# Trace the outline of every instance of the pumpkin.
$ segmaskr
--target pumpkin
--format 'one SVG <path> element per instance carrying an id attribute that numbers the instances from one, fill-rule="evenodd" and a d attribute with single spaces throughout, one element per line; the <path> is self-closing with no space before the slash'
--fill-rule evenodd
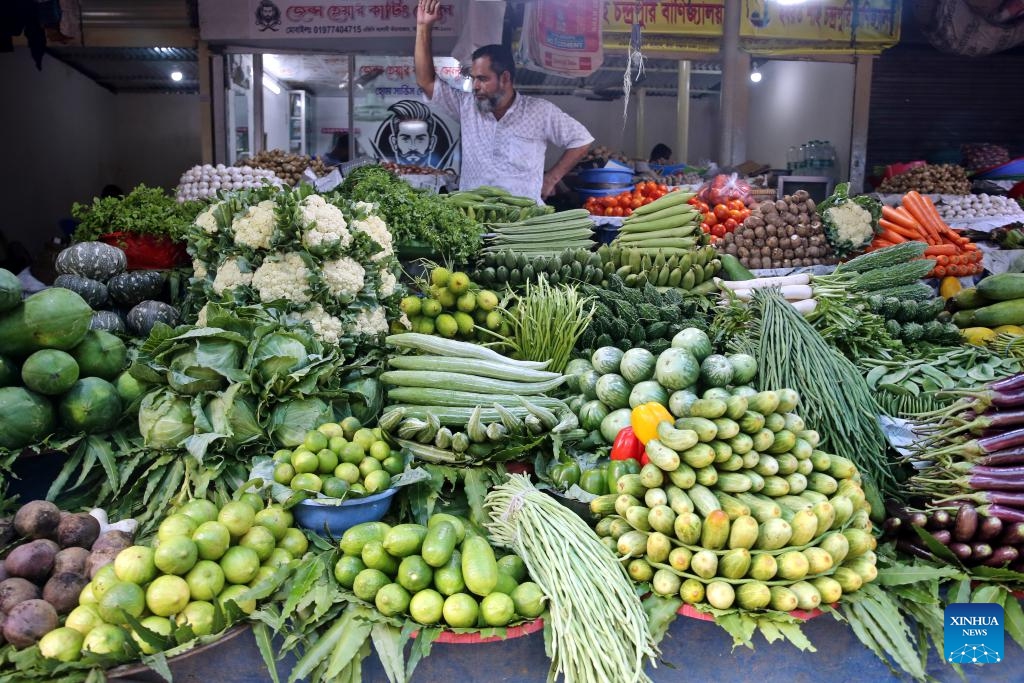
<path id="1" fill-rule="evenodd" d="M 178 311 L 168 304 L 159 301 L 147 300 L 138 304 L 130 310 L 127 316 L 127 321 L 129 329 L 134 335 L 147 337 L 157 322 L 163 322 L 172 326 L 176 324 L 179 318 Z"/>
<path id="2" fill-rule="evenodd" d="M 73 274 L 63 274 L 56 277 L 54 287 L 61 287 L 76 292 L 94 309 L 101 308 L 108 300 L 108 289 L 105 284 L 97 280 Z"/>
<path id="3" fill-rule="evenodd" d="M 107 283 L 110 298 L 115 302 L 126 307 L 131 307 L 143 301 L 154 299 L 159 296 L 163 288 L 164 276 L 162 272 L 149 270 L 139 270 L 126 272 L 113 276 Z"/>
<path id="4" fill-rule="evenodd" d="M 57 272 L 62 275 L 77 275 L 104 282 L 116 275 L 125 271 L 127 267 L 127 259 L 125 253 L 119 248 L 99 242 L 80 242 L 65 249 L 58 254 L 55 264 Z"/>
<path id="5" fill-rule="evenodd" d="M 124 318 L 115 311 L 94 311 L 90 325 L 90 329 L 105 330 L 117 334 L 122 334 L 126 332 L 126 324 Z"/>

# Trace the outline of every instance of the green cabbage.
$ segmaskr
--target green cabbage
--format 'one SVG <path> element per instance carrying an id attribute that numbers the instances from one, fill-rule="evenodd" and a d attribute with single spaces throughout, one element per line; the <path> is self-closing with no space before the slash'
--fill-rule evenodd
<path id="1" fill-rule="evenodd" d="M 175 448 L 194 433 L 194 420 L 189 401 L 176 395 L 173 391 L 166 389 L 156 389 L 143 397 L 138 416 L 139 430 L 144 439 L 145 445 L 154 448 Z"/>
<path id="2" fill-rule="evenodd" d="M 276 443 L 281 447 L 293 448 L 303 442 L 307 432 L 324 423 L 334 421 L 335 417 L 333 407 L 319 398 L 308 398 L 304 399 L 294 399 L 288 402 L 277 405 L 271 414 L 267 429 Z"/>
<path id="3" fill-rule="evenodd" d="M 242 388 L 242 384 L 234 384 L 226 391 L 216 395 L 207 402 L 205 412 L 214 432 L 226 435 L 229 445 L 237 446 L 261 437 L 264 432 L 257 418 L 256 403 L 251 397 L 239 394 Z"/>
<path id="4" fill-rule="evenodd" d="M 309 361 L 309 351 L 299 335 L 289 332 L 274 332 L 262 338 L 257 345 L 252 355 L 250 362 L 255 376 L 261 384 L 267 386 L 307 365 Z"/>

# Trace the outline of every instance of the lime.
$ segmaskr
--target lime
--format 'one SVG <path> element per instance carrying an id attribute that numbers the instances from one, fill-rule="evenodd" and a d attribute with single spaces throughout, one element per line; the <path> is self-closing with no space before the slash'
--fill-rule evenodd
<path id="1" fill-rule="evenodd" d="M 357 482 L 351 485 L 349 491 L 349 498 L 355 498 L 362 497 L 366 495 L 366 490 L 362 483 Z"/>
<path id="2" fill-rule="evenodd" d="M 292 451 L 288 449 L 278 449 L 274 454 L 272 458 L 273 462 L 278 463 L 290 463 L 292 454 Z"/>
<path id="3" fill-rule="evenodd" d="M 419 314 L 421 310 L 421 299 L 416 296 L 407 296 L 402 299 L 399 304 L 399 307 L 401 311 L 411 318 L 411 317 Z"/>
<path id="4" fill-rule="evenodd" d="M 254 519 L 256 525 L 264 526 L 272 532 L 276 541 L 281 539 L 288 528 L 292 526 L 294 519 L 292 513 L 282 508 L 280 505 L 273 504 L 257 513 Z"/>
<path id="5" fill-rule="evenodd" d="M 438 623 L 442 618 L 445 599 L 441 594 L 432 589 L 426 589 L 416 593 L 412 598 L 408 606 L 409 614 L 414 621 L 424 625 L 432 625 Z"/>
<path id="6" fill-rule="evenodd" d="M 311 452 L 315 453 L 328 447 L 329 441 L 329 436 L 319 430 L 313 430 L 306 433 L 304 440 L 302 444 L 304 446 Z"/>
<path id="7" fill-rule="evenodd" d="M 54 659 L 64 662 L 76 661 L 80 656 L 84 638 L 83 634 L 77 630 L 67 627 L 62 627 L 45 634 L 38 642 L 40 653 L 48 659 Z"/>
<path id="8" fill-rule="evenodd" d="M 127 644 L 127 633 L 121 628 L 112 624 L 105 623 L 97 626 L 84 637 L 82 648 L 83 652 L 89 652 L 100 655 L 114 654 L 123 655 Z"/>
<path id="9" fill-rule="evenodd" d="M 197 527 L 199 523 L 191 517 L 181 513 L 175 513 L 165 518 L 158 528 L 157 537 L 161 542 L 171 537 L 178 536 L 190 537 Z"/>
<path id="10" fill-rule="evenodd" d="M 176 623 L 178 627 L 188 625 L 196 636 L 202 636 L 212 634 L 215 614 L 215 609 L 213 603 L 206 601 L 194 601 L 188 603 L 180 613 L 176 616 Z"/>
<path id="11" fill-rule="evenodd" d="M 361 444 L 350 442 L 342 446 L 339 456 L 342 463 L 347 463 L 357 465 L 365 458 L 365 449 Z"/>
<path id="12" fill-rule="evenodd" d="M 366 601 L 373 601 L 380 588 L 391 583 L 390 579 L 384 573 L 376 569 L 368 568 L 359 572 L 354 578 L 352 589 L 354 594 L 359 598 Z"/>
<path id="13" fill-rule="evenodd" d="M 310 473 L 302 473 L 296 475 L 292 480 L 290 486 L 292 489 L 298 491 L 303 490 L 315 492 L 319 492 L 322 488 L 322 480 L 316 474 Z"/>
<path id="14" fill-rule="evenodd" d="M 375 440 L 380 441 L 385 439 L 385 435 L 382 429 L 378 426 L 372 428 L 371 431 Z"/>
<path id="15" fill-rule="evenodd" d="M 139 585 L 125 581 L 120 581 L 109 588 L 100 599 L 98 606 L 98 612 L 105 622 L 113 624 L 122 624 L 126 622 L 125 614 L 129 614 L 136 618 L 140 617 L 146 606 L 145 594 Z"/>
<path id="16" fill-rule="evenodd" d="M 220 565 L 226 580 L 233 584 L 246 584 L 254 578 L 260 566 L 260 558 L 254 549 L 242 546 L 234 546 L 229 548 L 220 561 Z"/>
<path id="17" fill-rule="evenodd" d="M 277 464 L 274 469 L 273 476 L 275 482 L 282 485 L 288 486 L 296 474 L 294 467 L 289 463 L 282 462 Z"/>
<path id="18" fill-rule="evenodd" d="M 501 557 L 497 561 L 499 571 L 504 572 L 520 583 L 524 581 L 528 578 L 528 572 L 524 561 L 517 554 L 511 553 Z"/>
<path id="19" fill-rule="evenodd" d="M 445 599 L 442 610 L 443 618 L 448 625 L 454 628 L 469 628 L 475 626 L 479 615 L 479 607 L 477 601 L 471 596 L 465 593 L 456 593 Z"/>
<path id="20" fill-rule="evenodd" d="M 178 511 L 196 520 L 198 524 L 217 519 L 218 509 L 216 505 L 211 501 L 204 499 L 193 499 L 181 506 Z"/>
<path id="21" fill-rule="evenodd" d="M 471 283 L 469 276 L 465 272 L 458 271 L 451 274 L 447 284 L 447 289 L 457 296 L 467 292 Z"/>
<path id="22" fill-rule="evenodd" d="M 359 464 L 359 470 L 362 476 L 365 477 L 372 472 L 382 470 L 381 462 L 371 457 L 365 457 Z"/>
<path id="23" fill-rule="evenodd" d="M 196 544 L 199 558 L 203 560 L 219 560 L 229 547 L 231 539 L 230 530 L 220 521 L 209 521 L 201 524 L 192 535 L 192 539 Z"/>
<path id="24" fill-rule="evenodd" d="M 256 576 L 250 581 L 248 585 L 250 588 L 254 588 L 262 583 L 267 581 L 276 574 L 276 568 L 262 565 L 257 572 Z"/>
<path id="25" fill-rule="evenodd" d="M 433 319 L 428 317 L 421 317 L 415 322 L 413 331 L 422 334 L 431 335 L 435 332 L 435 327 Z"/>
<path id="26" fill-rule="evenodd" d="M 364 486 L 367 492 L 371 494 L 383 491 L 389 488 L 391 484 L 391 474 L 382 469 L 371 472 L 365 477 Z"/>
<path id="27" fill-rule="evenodd" d="M 154 615 L 168 617 L 181 611 L 188 603 L 191 597 L 190 589 L 186 580 L 180 576 L 164 575 L 155 579 L 148 587 L 145 594 L 145 604 Z"/>
<path id="28" fill-rule="evenodd" d="M 366 567 L 379 570 L 391 577 L 395 576 L 399 566 L 399 560 L 385 550 L 382 541 L 373 540 L 366 543 L 363 547 L 361 554 L 362 563 Z"/>
<path id="29" fill-rule="evenodd" d="M 474 318 L 469 314 L 461 311 L 453 314 L 458 330 L 458 334 L 463 335 L 471 335 L 476 324 Z M 472 294 L 466 294 L 470 296 Z"/>
<path id="30" fill-rule="evenodd" d="M 399 454 L 394 454 L 385 459 L 382 463 L 382 466 L 385 471 L 392 475 L 401 474 L 405 468 L 405 459 Z"/>
<path id="31" fill-rule="evenodd" d="M 356 577 L 366 567 L 361 558 L 347 555 L 343 555 L 336 563 L 334 569 L 334 575 L 339 584 L 346 588 L 352 588 Z"/>
<path id="32" fill-rule="evenodd" d="M 470 313 L 477 307 L 477 298 L 475 294 L 469 290 L 457 297 L 456 306 L 457 310 L 464 313 Z"/>
<path id="33" fill-rule="evenodd" d="M 263 562 L 261 566 L 275 568 L 283 564 L 286 564 L 290 562 L 294 559 L 290 552 L 280 547 L 275 547 L 268 557 Z"/>
<path id="34" fill-rule="evenodd" d="M 544 610 L 545 595 L 539 586 L 533 582 L 524 582 L 519 585 L 511 594 L 516 613 L 525 618 L 535 618 L 540 616 Z"/>
<path id="35" fill-rule="evenodd" d="M 337 454 L 341 455 L 340 454 L 342 449 L 346 443 L 348 443 L 347 439 L 343 436 L 336 436 L 330 438 L 328 447 Z"/>
<path id="36" fill-rule="evenodd" d="M 261 496 L 253 492 L 246 492 L 238 496 L 238 500 L 247 504 L 253 509 L 254 514 L 264 508 L 265 504 Z"/>
<path id="37" fill-rule="evenodd" d="M 301 558 L 306 552 L 308 548 L 308 540 L 302 531 L 296 528 L 289 528 L 286 532 L 285 537 L 278 541 L 277 547 L 287 551 L 295 558 Z"/>
<path id="38" fill-rule="evenodd" d="M 497 295 L 492 290 L 480 290 L 477 295 L 477 306 L 484 311 L 490 311 L 495 309 L 499 302 Z"/>
<path id="39" fill-rule="evenodd" d="M 185 578 L 189 588 L 191 598 L 197 600 L 211 600 L 222 591 L 225 584 L 225 577 L 223 571 L 218 563 L 210 560 L 201 560 L 188 572 Z"/>
<path id="40" fill-rule="evenodd" d="M 190 538 L 183 535 L 162 541 L 155 551 L 154 560 L 157 569 L 166 574 L 183 575 L 193 568 L 198 558 L 198 548 L 196 543 Z"/>
<path id="41" fill-rule="evenodd" d="M 513 600 L 508 594 L 494 592 L 484 597 L 480 604 L 480 613 L 485 623 L 490 626 L 505 626 L 515 617 L 515 608 Z"/>
<path id="42" fill-rule="evenodd" d="M 276 547 L 276 540 L 273 533 L 264 526 L 254 525 L 238 542 L 238 546 L 250 548 L 255 551 L 260 561 L 261 562 L 267 559 Z"/>
<path id="43" fill-rule="evenodd" d="M 449 290 L 445 289 L 442 289 L 436 292 L 436 300 L 441 304 L 442 308 L 446 311 L 454 309 L 456 305 L 456 295 Z M 442 313 L 435 320 L 435 325 L 442 314 L 451 317 L 450 314 Z"/>
<path id="44" fill-rule="evenodd" d="M 253 524 L 256 512 L 251 506 L 244 502 L 240 501 L 231 501 L 224 505 L 217 516 L 217 520 L 225 526 L 233 538 L 239 538 L 245 534 Z"/>
<path id="45" fill-rule="evenodd" d="M 438 266 L 433 269 L 430 274 L 430 280 L 431 284 L 440 287 L 446 286 L 448 283 L 451 276 L 451 271 L 444 267 Z"/>
<path id="46" fill-rule="evenodd" d="M 390 583 L 379 589 L 375 596 L 374 601 L 379 612 L 385 616 L 395 616 L 404 613 L 408 608 L 410 601 L 410 596 L 408 591 L 400 585 L 396 583 Z"/>
<path id="47" fill-rule="evenodd" d="M 339 459 L 337 454 L 329 448 L 324 448 L 316 453 L 319 462 L 317 472 L 323 474 L 327 474 L 332 473 L 335 468 L 339 463 Z"/>
<path id="48" fill-rule="evenodd" d="M 303 450 L 294 452 L 292 458 L 292 464 L 297 474 L 306 473 L 314 473 L 318 470 L 320 463 L 319 459 L 315 453 Z"/>
<path id="49" fill-rule="evenodd" d="M 316 430 L 320 432 L 330 439 L 337 437 L 343 437 L 344 431 L 339 423 L 329 422 L 318 426 Z"/>
<path id="50" fill-rule="evenodd" d="M 93 591 L 93 583 L 89 582 L 82 590 L 79 595 L 79 605 L 95 605 L 98 601 Z"/>
<path id="51" fill-rule="evenodd" d="M 422 590 L 430 586 L 433 580 L 433 570 L 423 559 L 420 555 L 411 555 L 404 558 L 399 566 L 397 574 L 397 581 L 404 587 L 410 591 L 414 592 Z"/>
<path id="52" fill-rule="evenodd" d="M 515 579 L 510 575 L 502 571 L 498 571 L 498 581 L 493 591 L 510 595 L 512 592 L 518 585 Z"/>
<path id="53" fill-rule="evenodd" d="M 66 619 L 65 625 L 76 630 L 85 635 L 96 626 L 104 622 L 98 611 L 97 606 L 90 604 L 79 604 L 79 606 L 73 609 L 68 615 Z"/>
<path id="54" fill-rule="evenodd" d="M 359 479 L 360 475 L 358 467 L 349 462 L 344 462 L 334 468 L 334 475 L 339 479 L 343 479 L 350 484 L 356 483 Z"/>
<path id="55" fill-rule="evenodd" d="M 476 325 L 484 325 L 488 311 L 484 309 L 478 305 L 478 308 L 473 312 L 472 317 Z"/>
<path id="56" fill-rule="evenodd" d="M 137 545 L 122 550 L 114 560 L 114 570 L 117 577 L 120 581 L 141 585 L 150 582 L 156 575 L 156 567 L 154 563 L 154 550 L 146 546 Z"/>
<path id="57" fill-rule="evenodd" d="M 349 487 L 349 482 L 336 476 L 330 476 L 324 479 L 322 490 L 323 494 L 332 498 L 342 498 L 348 493 Z"/>
<path id="58" fill-rule="evenodd" d="M 353 416 L 347 416 L 340 423 L 344 431 L 345 438 L 351 441 L 354 435 L 362 426 L 362 424 L 359 419 Z"/>
<path id="59" fill-rule="evenodd" d="M 169 619 L 165 617 L 155 616 L 149 616 L 140 621 L 141 626 L 158 635 L 169 639 L 173 631 L 173 625 Z M 131 636 L 141 650 L 143 654 L 151 655 L 156 653 L 159 649 L 148 643 L 139 635 L 133 629 Z"/>
<path id="60" fill-rule="evenodd" d="M 368 452 L 370 456 L 379 461 L 383 461 L 391 455 L 391 448 L 385 441 L 379 440 L 375 440 L 369 447 Z"/>
<path id="61" fill-rule="evenodd" d="M 378 440 L 372 429 L 364 427 L 362 427 L 355 432 L 351 440 L 351 441 L 360 445 L 363 449 L 364 453 L 370 449 L 374 442 Z"/>
<path id="62" fill-rule="evenodd" d="M 121 581 L 115 572 L 114 564 L 110 563 L 99 569 L 93 577 L 91 583 L 93 596 L 98 604 L 99 601 L 110 587 Z"/>
<path id="63" fill-rule="evenodd" d="M 503 319 L 501 312 L 497 310 L 489 312 L 485 321 L 485 325 L 488 330 L 498 330 L 501 326 Z"/>
<path id="64" fill-rule="evenodd" d="M 256 609 L 256 600 L 252 598 L 240 600 L 239 596 L 249 591 L 249 587 L 244 585 L 233 585 L 228 587 L 216 598 L 223 610 L 227 602 L 233 601 L 244 614 L 250 614 Z"/>
<path id="65" fill-rule="evenodd" d="M 447 338 L 454 338 L 458 332 L 459 328 L 457 323 L 452 315 L 445 313 L 441 313 L 435 320 L 435 325 L 437 333 L 441 336 Z"/>

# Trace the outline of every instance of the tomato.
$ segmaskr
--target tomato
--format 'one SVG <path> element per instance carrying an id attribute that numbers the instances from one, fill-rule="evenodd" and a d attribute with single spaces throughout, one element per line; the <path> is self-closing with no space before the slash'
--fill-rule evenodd
<path id="1" fill-rule="evenodd" d="M 709 212 L 704 215 L 704 223 L 709 226 L 713 226 L 717 224 L 718 220 L 716 216 L 713 212 Z"/>
<path id="2" fill-rule="evenodd" d="M 713 226 L 710 230 L 711 235 L 715 237 L 722 237 L 726 234 L 727 230 L 724 225 L 720 224 Z"/>
<path id="3" fill-rule="evenodd" d="M 715 213 L 715 218 L 722 221 L 729 217 L 729 208 L 724 204 L 716 204 L 714 209 Z"/>
<path id="4" fill-rule="evenodd" d="M 730 210 L 742 210 L 745 206 L 742 200 L 736 199 L 732 199 L 734 200 L 729 200 L 726 204 Z"/>
<path id="5" fill-rule="evenodd" d="M 730 218 L 739 222 L 743 221 L 742 212 L 734 209 L 729 211 L 729 218 Z"/>
<path id="6" fill-rule="evenodd" d="M 604 215 L 607 216 L 615 216 L 614 211 L 616 210 L 610 207 L 608 207 L 604 209 Z"/>
<path id="7" fill-rule="evenodd" d="M 615 208 L 611 210 L 613 211 L 613 215 L 617 217 L 622 217 L 623 215 L 623 208 L 621 207 L 615 207 Z"/>
<path id="8" fill-rule="evenodd" d="M 627 217 L 633 214 L 633 209 L 631 208 L 626 208 L 624 209 L 623 210 L 623 216 Z"/>
<path id="9" fill-rule="evenodd" d="M 739 224 L 734 218 L 729 218 L 721 224 L 726 232 L 733 232 L 737 228 Z"/>

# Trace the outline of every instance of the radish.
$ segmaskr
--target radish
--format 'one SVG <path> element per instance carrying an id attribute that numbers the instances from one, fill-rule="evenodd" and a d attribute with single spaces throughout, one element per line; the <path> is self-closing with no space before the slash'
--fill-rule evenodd
<path id="1" fill-rule="evenodd" d="M 750 279 L 752 280 L 732 281 L 727 281 L 719 278 L 715 278 L 715 284 L 720 288 L 732 290 L 749 290 L 770 287 L 784 287 L 790 285 L 809 285 L 811 281 L 809 274 L 795 274 L 795 275 Z"/>

